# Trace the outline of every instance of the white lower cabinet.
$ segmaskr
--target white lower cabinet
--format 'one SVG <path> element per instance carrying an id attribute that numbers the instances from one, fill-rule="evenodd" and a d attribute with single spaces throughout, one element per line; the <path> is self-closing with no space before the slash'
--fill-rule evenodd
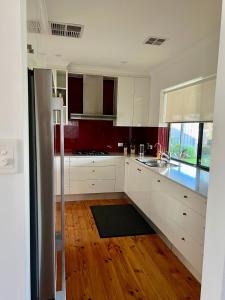
<path id="1" fill-rule="evenodd" d="M 203 253 L 205 222 L 206 200 L 205 198 L 187 189 L 156 173 L 150 169 L 131 159 L 127 159 L 125 163 L 125 191 L 132 200 L 159 229 L 185 258 L 199 274 L 201 274 Z"/>
<path id="2" fill-rule="evenodd" d="M 114 192 L 115 190 L 115 180 L 81 180 L 77 181 L 71 181 L 70 192 L 70 194 L 80 194 L 99 193 L 103 193 Z"/>
<path id="3" fill-rule="evenodd" d="M 103 156 L 93 157 L 95 156 L 83 157 L 67 156 L 64 161 L 65 169 L 64 168 L 65 178 L 65 183 L 64 187 L 65 191 L 65 194 L 80 194 L 99 193 L 124 192 L 124 156 Z M 60 187 L 60 157 L 56 157 L 55 162 L 56 160 L 56 187 L 57 195 L 60 195 L 61 192 Z"/>

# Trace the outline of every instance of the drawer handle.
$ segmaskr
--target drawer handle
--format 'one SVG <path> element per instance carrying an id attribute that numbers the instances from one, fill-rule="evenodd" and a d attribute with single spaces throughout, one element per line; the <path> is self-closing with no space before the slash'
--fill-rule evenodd
<path id="1" fill-rule="evenodd" d="M 92 170 L 92 172 L 95 172 L 95 170 Z"/>
<path id="2" fill-rule="evenodd" d="M 92 184 L 92 186 L 95 186 L 95 184 Z"/>
<path id="3" fill-rule="evenodd" d="M 137 168 L 137 171 L 141 172 L 142 170 L 139 168 Z"/>
<path id="4" fill-rule="evenodd" d="M 183 241 L 185 241 L 185 238 L 183 237 L 180 239 Z"/>
<path id="5" fill-rule="evenodd" d="M 187 213 L 185 212 L 184 211 L 183 216 L 187 216 Z"/>
<path id="6" fill-rule="evenodd" d="M 162 181 L 158 179 L 157 182 L 161 182 Z"/>
<path id="7" fill-rule="evenodd" d="M 187 199 L 189 197 L 186 195 L 184 195 L 184 198 Z"/>

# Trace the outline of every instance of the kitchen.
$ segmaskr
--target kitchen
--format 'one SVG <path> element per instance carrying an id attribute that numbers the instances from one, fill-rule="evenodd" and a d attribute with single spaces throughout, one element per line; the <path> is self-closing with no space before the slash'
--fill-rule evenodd
<path id="1" fill-rule="evenodd" d="M 28 43 L 33 49 L 27 56 L 31 68 L 47 66 L 52 70 L 52 96 L 63 99 L 62 117 L 57 110 L 54 115 L 55 131 L 55 185 L 58 202 L 58 231 L 65 232 L 60 235 L 62 245 L 65 237 L 65 247 L 57 255 L 63 273 L 58 275 L 62 283 L 57 282 L 58 287 L 64 287 L 68 299 L 124 299 L 131 293 L 142 299 L 175 298 L 189 297 L 193 299 L 199 299 L 204 247 L 204 239 L 212 132 L 216 79 L 216 65 L 218 49 L 219 20 L 216 7 L 213 5 L 214 19 L 202 30 L 202 24 L 194 36 L 192 27 L 188 28 L 191 36 L 185 48 L 181 49 L 171 46 L 178 38 L 169 18 L 162 26 L 160 35 L 142 34 L 141 45 L 136 46 L 136 39 L 130 41 L 140 50 L 139 59 L 151 60 L 145 53 L 149 52 L 157 61 L 159 52 L 162 62 L 159 67 L 152 61 L 152 74 L 146 71 L 146 66 L 137 65 L 132 61 L 119 61 L 120 67 L 109 68 L 110 61 L 118 58 L 103 51 L 106 67 L 98 65 L 99 53 L 94 60 L 95 51 L 101 52 L 101 47 L 88 42 L 102 24 L 97 22 L 102 16 L 101 9 L 97 10 L 92 21 L 90 12 L 83 13 L 69 14 L 70 9 L 75 7 L 85 9 L 85 4 L 77 1 L 73 4 L 69 1 L 63 5 L 52 5 L 52 1 L 46 1 L 46 10 L 33 3 L 28 16 Z M 158 266 L 149 281 L 148 277 L 152 264 L 145 268 L 142 263 L 153 259 L 147 248 L 157 243 L 164 256 L 168 255 L 173 260 L 172 253 L 176 255 L 176 263 Z M 128 257 L 129 253 L 123 245 L 128 240 L 135 248 L 140 243 L 146 256 L 144 261 L 139 258 L 135 263 Z M 155 234 L 144 235 L 145 229 L 138 231 L 134 216 L 129 220 L 130 204 L 141 217 L 145 220 Z M 159 270 L 166 273 L 167 268 L 175 268 L 174 273 L 181 273 L 180 280 L 181 289 L 174 288 L 173 273 L 168 275 L 169 279 L 159 275 Z M 47 33 L 41 31 L 43 26 L 39 18 L 32 18 L 33 12 L 47 15 L 50 28 Z M 122 258 L 128 269 L 128 274 L 124 275 L 121 268 L 123 263 L 118 264 L 115 253 L 117 248 L 122 251 Z M 196 10 L 192 21 L 199 25 L 200 14 L 208 13 L 211 6 L 205 4 L 205 10 Z M 114 19 L 110 14 L 111 19 L 104 21 L 106 27 L 115 30 Z M 185 69 L 181 66 L 198 58 L 194 68 Z M 179 65 L 180 70 L 170 70 L 170 64 L 174 67 L 180 59 L 184 60 Z M 157 280 L 161 281 L 170 290 L 157 288 Z M 175 78 L 167 78 L 163 69 L 168 67 L 170 76 L 174 73 Z M 105 253 L 96 257 L 95 243 L 101 243 L 97 251 Z M 187 29 L 188 20 L 182 23 L 182 35 Z M 146 276 L 133 275 L 135 268 Z M 130 253 L 137 259 L 140 255 L 135 250 Z M 179 54 L 176 59 L 170 53 L 171 49 Z M 148 29 L 141 24 L 137 36 L 142 31 Z M 165 32 L 166 26 L 171 26 L 169 37 Z M 115 46 L 120 44 L 120 38 L 114 37 Z M 140 10 L 140 17 L 144 15 L 145 4 Z M 84 53 L 82 57 L 74 56 L 75 46 L 80 56 Z M 86 63 L 82 65 L 82 58 L 90 61 L 90 66 Z M 79 61 L 76 63 L 64 61 L 69 58 Z M 206 54 L 200 58 L 199 53 L 202 48 Z M 155 286 L 155 293 L 145 285 Z M 93 56 L 87 50 L 93 45 Z M 129 24 L 131 16 L 128 14 L 126 23 Z M 64 175 L 64 182 L 62 187 L 62 166 Z M 120 212 L 126 205 L 128 212 Z M 155 263 L 159 264 L 159 257 L 155 256 Z M 193 7 L 190 6 L 188 12 L 193 14 Z M 163 55 L 168 55 L 168 59 L 163 62 Z M 167 82 L 157 87 L 165 78 Z M 126 28 L 122 36 L 130 32 Z M 105 271 L 96 273 L 96 268 Z M 104 41 L 99 37 L 97 44 Z M 105 267 L 110 261 L 113 266 Z M 80 266 L 82 260 L 86 267 Z M 65 155 L 62 163 L 62 151 Z M 164 157 L 167 152 L 171 157 Z M 99 262 L 92 262 L 91 257 Z M 65 145 L 62 150 L 62 139 Z M 84 254 L 80 253 L 83 246 Z M 40 32 L 34 32 L 39 27 Z M 105 252 L 105 247 L 111 249 Z M 162 240 L 167 246 L 166 250 Z M 106 10 L 109 4 L 105 4 Z M 114 294 L 117 289 L 118 295 Z"/>
<path id="2" fill-rule="evenodd" d="M 27 43 L 29 134 L 29 174 L 30 200 L 29 204 L 31 240 L 27 240 L 30 247 L 31 299 L 133 299 L 211 299 L 209 290 L 215 277 L 208 272 L 212 266 L 212 237 L 214 237 L 211 214 L 216 211 L 212 204 L 213 184 L 219 178 L 210 175 L 216 171 L 213 162 L 217 160 L 216 150 L 220 151 L 218 133 L 215 129 L 219 109 L 215 110 L 215 96 L 222 85 L 218 78 L 222 72 L 217 70 L 220 37 L 221 1 L 157 1 L 77 1 L 27 0 Z M 54 202 L 36 198 L 39 190 L 47 192 L 54 187 Z M 0 151 L 1 167 L 7 172 L 6 152 L 4 146 Z M 54 111 L 49 120 L 43 107 Z M 54 237 L 45 233 L 45 226 L 54 231 Z M 39 251 L 40 247 L 50 253 L 51 258 Z M 50 143 L 54 148 L 54 157 L 48 147 Z M 45 225 L 38 221 L 45 216 Z M 219 229 L 215 236 L 218 245 Z M 49 95 L 45 97 L 44 90 L 48 90 Z M 52 173 L 51 159 L 55 165 Z M 17 151 L 17 146 L 13 144 L 13 151 Z M 215 266 L 219 264 L 215 257 Z"/>

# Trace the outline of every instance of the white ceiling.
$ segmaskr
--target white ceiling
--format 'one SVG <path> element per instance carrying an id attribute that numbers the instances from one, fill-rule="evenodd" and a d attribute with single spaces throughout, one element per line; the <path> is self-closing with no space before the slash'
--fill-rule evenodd
<path id="1" fill-rule="evenodd" d="M 47 24 L 46 20 L 85 25 L 82 38 L 78 39 L 52 36 L 48 34 L 28 34 L 28 42 L 32 43 L 35 49 L 35 57 L 47 61 L 55 61 L 69 63 L 86 66 L 96 66 L 102 68 L 120 68 L 140 72 L 148 72 L 153 67 L 167 60 L 188 48 L 192 47 L 195 43 L 212 35 L 218 35 L 220 22 L 221 4 L 221 0 L 62 0 L 28 0 L 28 20 L 33 19 L 37 19 L 41 20 L 42 24 Z M 169 39 L 161 46 L 154 46 L 146 45 L 142 42 L 149 36 L 157 36 Z M 122 64 L 125 60 L 127 64 Z"/>

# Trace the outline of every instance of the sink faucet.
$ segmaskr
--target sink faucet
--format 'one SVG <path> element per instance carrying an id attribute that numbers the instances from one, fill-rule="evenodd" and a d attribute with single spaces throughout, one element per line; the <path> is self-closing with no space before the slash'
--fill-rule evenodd
<path id="1" fill-rule="evenodd" d="M 155 147 L 159 146 L 159 150 L 157 154 L 157 159 L 166 161 L 167 162 L 171 161 L 170 160 L 170 154 L 168 154 L 164 152 L 162 152 L 162 146 L 161 144 L 157 142 L 154 146 Z"/>
<path id="2" fill-rule="evenodd" d="M 166 152 L 161 152 L 160 159 L 161 160 L 166 160 L 164 161 L 169 162 L 170 160 L 170 154 L 164 153 Z"/>

